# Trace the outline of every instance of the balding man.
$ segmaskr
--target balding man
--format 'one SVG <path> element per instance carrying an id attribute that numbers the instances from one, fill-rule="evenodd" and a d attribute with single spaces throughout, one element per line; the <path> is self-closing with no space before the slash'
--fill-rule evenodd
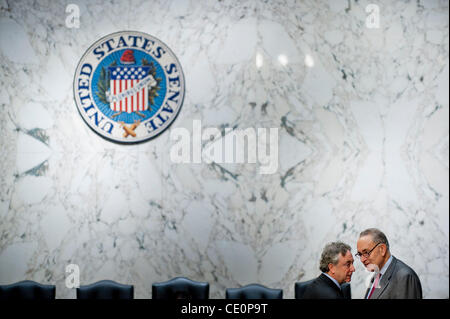
<path id="1" fill-rule="evenodd" d="M 356 257 L 358 257 L 367 269 L 375 272 L 370 285 L 365 294 L 365 299 L 422 299 L 422 290 L 419 278 L 412 268 L 390 254 L 389 243 L 384 233 L 375 228 L 369 228 L 360 233 L 357 243 L 357 252 Z"/>

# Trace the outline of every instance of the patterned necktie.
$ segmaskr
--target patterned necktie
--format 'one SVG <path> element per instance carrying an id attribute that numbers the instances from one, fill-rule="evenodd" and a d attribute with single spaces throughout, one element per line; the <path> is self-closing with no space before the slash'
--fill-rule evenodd
<path id="1" fill-rule="evenodd" d="M 381 273 L 377 273 L 379 274 L 377 275 L 375 281 L 369 294 L 367 298 L 368 299 L 370 299 L 373 293 L 377 287 L 378 285 L 379 280 L 381 276 Z"/>

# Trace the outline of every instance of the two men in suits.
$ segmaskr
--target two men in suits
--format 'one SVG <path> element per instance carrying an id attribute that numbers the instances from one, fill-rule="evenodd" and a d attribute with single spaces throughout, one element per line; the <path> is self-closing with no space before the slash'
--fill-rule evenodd
<path id="1" fill-rule="evenodd" d="M 357 256 L 367 269 L 375 272 L 370 287 L 366 290 L 365 299 L 422 299 L 422 289 L 420 280 L 414 270 L 400 260 L 391 255 L 389 248 L 389 243 L 384 233 L 375 228 L 370 228 L 360 233 L 357 243 Z"/>
<path id="2" fill-rule="evenodd" d="M 414 270 L 403 262 L 392 255 L 389 249 L 389 243 L 385 234 L 378 229 L 374 228 L 369 228 L 360 233 L 357 243 L 357 251 L 356 255 L 367 269 L 374 272 L 370 285 L 366 291 L 364 299 L 422 299 L 422 289 L 420 280 Z M 310 283 L 303 294 L 303 299 L 339 299 L 350 298 L 344 295 L 340 286 L 345 282 L 350 282 L 352 274 L 355 270 L 350 246 L 340 242 L 334 242 L 326 245 L 322 253 L 320 263 L 321 275 Z"/>
<path id="3" fill-rule="evenodd" d="M 342 299 L 351 297 L 344 295 L 341 285 L 346 282 L 350 282 L 353 273 L 355 269 L 353 265 L 354 260 L 352 255 L 350 246 L 341 242 L 332 242 L 334 243 L 327 244 L 323 250 L 320 262 L 320 269 L 323 273 L 308 285 L 302 297 L 304 299 Z"/>

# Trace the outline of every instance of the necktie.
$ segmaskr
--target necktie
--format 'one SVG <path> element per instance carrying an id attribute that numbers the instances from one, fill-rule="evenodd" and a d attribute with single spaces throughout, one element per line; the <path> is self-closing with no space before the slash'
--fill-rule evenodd
<path id="1" fill-rule="evenodd" d="M 373 293 L 377 287 L 381 276 L 381 272 L 380 274 L 379 272 L 375 279 L 375 281 L 369 294 L 367 298 L 368 299 L 370 299 Z"/>

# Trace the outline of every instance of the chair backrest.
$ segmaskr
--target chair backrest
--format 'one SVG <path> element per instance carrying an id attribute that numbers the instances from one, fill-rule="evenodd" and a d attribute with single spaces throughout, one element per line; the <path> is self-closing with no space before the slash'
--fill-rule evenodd
<path id="1" fill-rule="evenodd" d="M 134 295 L 134 285 L 125 285 L 109 280 L 103 280 L 89 285 L 81 286 L 76 289 L 77 299 L 133 299 Z"/>
<path id="2" fill-rule="evenodd" d="M 314 281 L 314 279 L 303 282 L 296 282 L 295 285 L 295 299 L 302 299 L 307 287 Z"/>
<path id="3" fill-rule="evenodd" d="M 283 299 L 283 290 L 277 289 L 268 288 L 264 286 L 257 284 L 252 284 L 239 288 L 226 288 L 226 299 Z"/>
<path id="4" fill-rule="evenodd" d="M 295 299 L 303 299 L 303 295 L 305 292 L 309 284 L 310 284 L 315 280 L 313 279 L 308 281 L 302 282 L 296 282 L 295 285 Z M 349 299 L 351 299 L 351 287 L 350 283 L 345 283 L 341 285 L 342 293 L 343 291 L 344 298 Z"/>
<path id="5" fill-rule="evenodd" d="M 209 283 L 205 282 L 199 282 L 183 277 L 177 277 L 165 282 L 155 283 L 152 284 L 152 299 L 209 299 Z"/>
<path id="6" fill-rule="evenodd" d="M 55 299 L 55 290 L 56 290 L 54 285 L 45 285 L 29 280 L 28 280 L 6 285 L 0 285 L 0 300 L 3 299 Z"/>

